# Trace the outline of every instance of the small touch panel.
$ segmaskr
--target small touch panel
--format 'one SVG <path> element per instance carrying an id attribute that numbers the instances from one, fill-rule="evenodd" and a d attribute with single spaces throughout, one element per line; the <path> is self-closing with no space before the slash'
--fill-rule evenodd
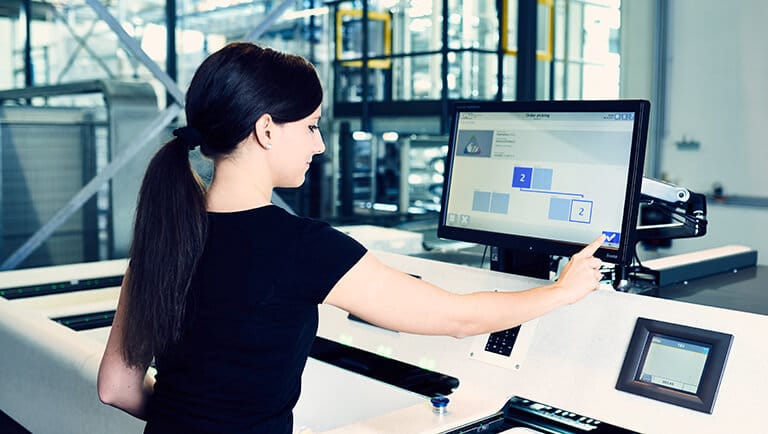
<path id="1" fill-rule="evenodd" d="M 698 388 L 705 365 L 711 346 L 692 342 L 678 338 L 661 335 L 652 335 L 646 356 L 639 374 L 639 381 L 667 387 L 689 393 L 696 393 Z"/>
<path id="2" fill-rule="evenodd" d="M 724 370 L 733 335 L 643 318 L 639 318 L 635 327 L 616 387 L 617 389 L 711 414 L 715 399 Z"/>

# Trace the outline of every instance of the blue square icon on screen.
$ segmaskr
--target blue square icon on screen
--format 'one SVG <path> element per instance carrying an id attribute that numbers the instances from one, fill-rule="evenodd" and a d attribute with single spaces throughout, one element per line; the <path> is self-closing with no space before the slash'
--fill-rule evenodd
<path id="1" fill-rule="evenodd" d="M 472 210 L 475 211 L 486 212 L 490 211 L 491 201 L 491 192 L 475 191 L 473 195 L 473 199 Z"/>
<path id="2" fill-rule="evenodd" d="M 503 214 L 507 214 L 509 207 L 510 195 L 502 193 L 493 193 L 491 197 L 490 212 L 494 213 Z"/>
<path id="3" fill-rule="evenodd" d="M 551 198 L 549 207 L 548 218 L 551 220 L 555 220 L 568 221 L 570 213 L 571 207 L 571 199 L 559 198 Z"/>
<path id="4" fill-rule="evenodd" d="M 593 203 L 592 201 L 578 200 L 571 200 L 571 207 L 569 219 L 570 222 L 584 223 L 587 224 L 591 223 L 592 215 L 592 209 Z"/>
<path id="5" fill-rule="evenodd" d="M 541 190 L 551 190 L 552 186 L 553 169 L 549 168 L 537 168 L 533 170 L 533 177 L 531 187 L 532 189 Z"/>
<path id="6" fill-rule="evenodd" d="M 602 233 L 605 237 L 606 238 L 603 244 L 605 245 L 614 246 L 618 246 L 620 242 L 621 236 L 620 232 L 602 231 Z"/>
<path id="7" fill-rule="evenodd" d="M 515 167 L 513 171 L 512 188 L 531 188 L 533 169 L 532 167 Z"/>

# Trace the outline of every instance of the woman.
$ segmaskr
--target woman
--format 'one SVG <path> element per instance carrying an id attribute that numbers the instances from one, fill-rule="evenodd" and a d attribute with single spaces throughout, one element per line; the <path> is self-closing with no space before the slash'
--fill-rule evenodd
<path id="1" fill-rule="evenodd" d="M 292 409 L 300 394 L 300 379 L 317 327 L 319 302 L 334 305 L 383 327 L 413 333 L 461 337 L 509 328 L 583 297 L 598 286 L 600 260 L 592 257 L 602 237 L 572 258 L 557 283 L 520 292 L 455 295 L 384 265 L 355 241 L 323 223 L 291 215 L 270 203 L 273 187 L 300 187 L 313 157 L 326 149 L 317 125 L 321 115 L 322 88 L 315 69 L 302 58 L 247 43 L 233 43 L 208 57 L 197 70 L 186 96 L 187 127 L 173 131 L 176 137 L 163 146 L 150 162 L 140 191 L 129 266 L 125 276 L 114 321 L 99 371 L 98 386 L 100 400 L 148 421 L 144 432 L 292 432 Z M 214 161 L 214 176 L 207 191 L 191 169 L 187 152 L 197 146 Z M 153 357 L 158 371 L 154 379 L 144 374 Z"/>

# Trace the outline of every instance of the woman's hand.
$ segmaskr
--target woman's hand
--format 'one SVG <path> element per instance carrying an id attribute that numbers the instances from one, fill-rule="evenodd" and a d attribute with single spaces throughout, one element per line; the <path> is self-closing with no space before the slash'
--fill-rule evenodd
<path id="1" fill-rule="evenodd" d="M 598 288 L 602 275 L 600 269 L 602 262 L 600 259 L 593 256 L 597 250 L 605 240 L 604 234 L 600 236 L 577 253 L 573 255 L 562 271 L 558 280 L 555 286 L 565 290 L 568 296 L 569 303 L 575 302 L 581 299 L 594 290 Z"/>

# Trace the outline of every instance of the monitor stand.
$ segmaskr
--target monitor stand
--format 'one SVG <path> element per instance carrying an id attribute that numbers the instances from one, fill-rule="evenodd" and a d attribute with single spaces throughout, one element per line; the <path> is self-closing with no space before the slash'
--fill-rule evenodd
<path id="1" fill-rule="evenodd" d="M 496 247 L 491 247 L 491 259 L 490 264 L 491 270 L 549 280 L 552 266 L 552 257 L 548 254 L 533 252 L 527 252 Z"/>

